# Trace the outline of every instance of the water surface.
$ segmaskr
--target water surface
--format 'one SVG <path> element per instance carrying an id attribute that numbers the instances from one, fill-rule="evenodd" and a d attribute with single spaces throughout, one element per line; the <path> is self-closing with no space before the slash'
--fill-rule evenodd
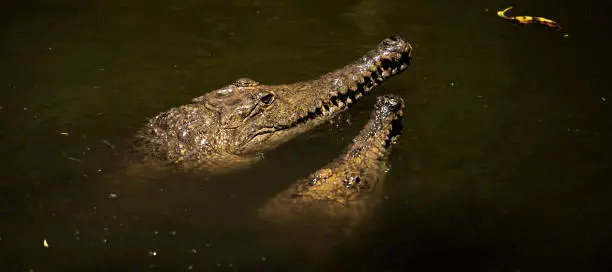
<path id="1" fill-rule="evenodd" d="M 514 1 L 516 15 L 543 15 L 559 21 L 565 28 L 561 33 L 541 27 L 520 27 L 497 18 L 495 12 L 509 4 L 502 1 L 307 1 L 299 4 L 280 1 L 114 1 L 32 0 L 9 4 L 2 11 L 0 129 L 0 266 L 5 271 L 65 271 L 69 269 L 123 271 L 163 270 L 352 269 L 372 271 L 416 269 L 429 270 L 444 269 L 477 271 L 594 270 L 610 267 L 612 216 L 611 150 L 612 116 L 609 81 L 610 43 L 604 39 L 607 8 L 593 0 L 567 4 L 557 1 Z M 376 96 L 372 94 L 341 117 L 269 153 L 262 162 L 242 170 L 219 175 L 161 172 L 149 169 L 126 170 L 124 160 L 133 134 L 146 118 L 244 76 L 269 84 L 306 80 L 350 62 L 387 36 L 399 33 L 414 45 L 414 60 L 409 70 L 383 84 L 374 94 L 396 93 L 406 100 L 404 135 L 394 148 L 382 206 L 356 234 L 320 254 L 300 251 L 302 240 L 261 228 L 256 210 L 279 191 L 337 156 L 366 121 Z M 51 247 L 42 247 L 44 238 Z"/>

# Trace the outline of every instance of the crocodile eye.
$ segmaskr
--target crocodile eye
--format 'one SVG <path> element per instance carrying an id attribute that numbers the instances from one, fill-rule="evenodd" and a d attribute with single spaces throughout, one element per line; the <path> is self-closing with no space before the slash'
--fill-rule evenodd
<path id="1" fill-rule="evenodd" d="M 260 99 L 264 104 L 269 105 L 272 103 L 273 103 L 275 96 L 274 98 L 274 94 L 270 93 L 261 97 Z"/>

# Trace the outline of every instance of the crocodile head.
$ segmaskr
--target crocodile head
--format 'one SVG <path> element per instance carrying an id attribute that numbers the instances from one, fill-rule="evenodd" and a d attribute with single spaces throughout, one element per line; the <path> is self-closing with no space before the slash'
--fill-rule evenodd
<path id="1" fill-rule="evenodd" d="M 386 79 L 402 71 L 409 65 L 411 58 L 411 46 L 399 36 L 384 39 L 375 49 L 370 51 L 357 61 L 342 68 L 326 74 L 314 80 L 286 85 L 265 85 L 250 79 L 240 79 L 228 86 L 194 99 L 194 102 L 201 103 L 218 114 L 219 128 L 232 135 L 229 148 L 233 154 L 244 154 L 261 151 L 284 141 L 330 118 L 336 113 L 344 110 Z"/>
<path id="2" fill-rule="evenodd" d="M 328 221 L 345 220 L 351 224 L 357 223 L 370 214 L 371 209 L 380 198 L 381 188 L 380 183 L 384 180 L 388 169 L 387 160 L 390 153 L 390 148 L 402 131 L 402 112 L 404 105 L 402 98 L 392 95 L 378 97 L 368 122 L 352 142 L 343 154 L 325 166 L 293 184 L 287 189 L 270 200 L 260 211 L 260 216 L 267 221 L 286 222 L 295 220 L 311 222 L 317 218 L 325 221 L 318 220 L 316 224 Z"/>
<path id="3" fill-rule="evenodd" d="M 296 189 L 292 194 L 292 198 L 305 198 L 309 201 L 316 200 L 326 200 L 341 203 L 345 203 L 373 190 L 378 182 L 384 175 L 386 171 L 386 161 L 391 145 L 401 133 L 401 120 L 404 101 L 398 96 L 387 95 L 378 97 L 369 121 L 359 134 L 354 138 L 352 143 L 344 154 L 325 167 L 312 174 L 306 179 L 297 183 Z"/>
<path id="4" fill-rule="evenodd" d="M 311 80 L 283 85 L 266 85 L 247 78 L 239 79 L 227 86 L 193 99 L 193 103 L 172 109 L 149 120 L 149 124 L 137 135 L 148 151 L 165 160 L 193 164 L 212 159 L 219 154 L 231 155 L 237 158 L 248 157 L 276 146 L 311 128 L 329 119 L 335 114 L 346 109 L 385 80 L 407 68 L 411 60 L 411 46 L 399 36 L 393 36 L 385 39 L 355 62 Z M 219 160 L 228 161 L 224 158 Z"/>

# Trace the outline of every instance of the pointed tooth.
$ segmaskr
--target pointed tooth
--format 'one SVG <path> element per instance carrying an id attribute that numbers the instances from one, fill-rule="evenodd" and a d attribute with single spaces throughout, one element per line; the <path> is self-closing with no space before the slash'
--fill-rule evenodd
<path id="1" fill-rule="evenodd" d="M 322 113 L 326 113 L 327 111 L 326 107 L 324 105 L 322 108 L 321 106 L 321 111 Z"/>
<path id="2" fill-rule="evenodd" d="M 297 116 L 298 118 L 296 119 L 301 119 L 305 117 L 308 113 L 309 112 L 305 112 L 305 110 L 300 109 L 299 111 L 298 109 Z"/>
<path id="3" fill-rule="evenodd" d="M 382 81 L 382 75 L 381 77 L 382 71 L 383 70 L 378 70 L 372 74 L 372 77 L 377 81 Z"/>
<path id="4" fill-rule="evenodd" d="M 379 68 L 375 65 L 373 64 L 369 66 L 369 70 L 372 72 L 374 72 Z"/>
<path id="5" fill-rule="evenodd" d="M 353 102 L 351 98 L 349 97 L 347 97 L 346 101 L 347 105 L 352 103 Z"/>
<path id="6" fill-rule="evenodd" d="M 342 94 L 346 94 L 348 90 L 347 86 L 343 86 L 339 88 L 339 92 Z"/>
<path id="7" fill-rule="evenodd" d="M 358 99 L 362 97 L 364 95 L 360 92 L 358 92 L 355 94 L 355 98 Z"/>
<path id="8" fill-rule="evenodd" d="M 339 100 L 337 102 L 339 108 L 341 108 L 345 106 L 345 103 L 343 101 Z"/>
<path id="9" fill-rule="evenodd" d="M 383 77 L 387 77 L 391 76 L 391 73 L 387 71 L 383 71 L 382 75 Z"/>

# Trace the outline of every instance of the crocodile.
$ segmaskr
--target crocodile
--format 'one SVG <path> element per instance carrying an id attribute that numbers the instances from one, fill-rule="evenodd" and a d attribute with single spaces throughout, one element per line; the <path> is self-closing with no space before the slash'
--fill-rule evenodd
<path id="1" fill-rule="evenodd" d="M 374 48 L 352 63 L 311 80 L 281 85 L 266 85 L 248 78 L 240 78 L 229 85 L 192 99 L 191 103 L 170 109 L 153 117 L 136 133 L 134 149 L 145 160 L 188 170 L 192 169 L 215 170 L 228 169 L 258 160 L 265 151 L 272 149 L 332 118 L 338 113 L 345 110 L 388 78 L 405 70 L 410 65 L 412 46 L 400 36 L 392 36 L 383 40 Z"/>
<path id="2" fill-rule="evenodd" d="M 369 121 L 353 140 L 344 153 L 325 166 L 293 184 L 288 188 L 271 199 L 259 211 L 260 217 L 266 221 L 286 223 L 293 222 L 299 224 L 307 222 L 328 227 L 333 225 L 350 230 L 354 226 L 358 224 L 370 214 L 372 209 L 380 198 L 380 184 L 384 179 L 389 169 L 387 162 L 391 147 L 401 133 L 401 123 L 404 101 L 397 95 L 387 95 L 378 97 Z"/>

